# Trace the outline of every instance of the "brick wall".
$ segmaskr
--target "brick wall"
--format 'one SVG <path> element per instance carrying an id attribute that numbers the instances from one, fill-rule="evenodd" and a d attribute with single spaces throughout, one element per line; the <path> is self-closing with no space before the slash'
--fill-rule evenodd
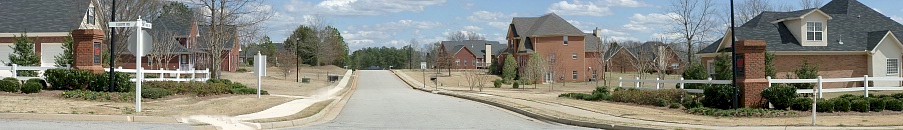
<path id="1" fill-rule="evenodd" d="M 551 37 L 536 37 L 532 40 L 534 49 L 538 53 L 547 58 L 555 57 L 556 61 L 553 63 L 549 62 L 553 68 L 549 69 L 555 73 L 553 79 L 557 82 L 579 82 L 588 81 L 587 75 L 591 75 L 591 73 L 586 73 L 588 69 L 585 63 L 585 49 L 584 36 L 568 36 L 568 45 L 565 45 L 563 36 L 553 36 Z M 573 72 L 576 71 L 577 73 L 576 79 L 574 79 Z M 573 55 L 577 55 L 575 59 Z"/>
<path id="2" fill-rule="evenodd" d="M 608 71 L 606 72 L 627 73 L 633 73 L 637 72 L 637 68 L 633 65 L 636 61 L 634 57 L 625 49 L 623 48 L 615 54 L 614 55 L 607 63 L 608 67 Z"/>
<path id="3" fill-rule="evenodd" d="M 818 66 L 819 74 L 824 78 L 838 78 L 861 77 L 868 74 L 868 55 L 777 55 L 775 58 L 775 67 L 777 72 L 778 72 L 775 78 L 785 78 L 788 74 L 795 78 L 794 70 L 799 69 L 804 62 L 808 62 L 809 64 Z M 862 82 L 845 82 L 843 83 L 825 83 L 823 87 L 826 88 L 836 88 L 862 86 Z"/>
<path id="4" fill-rule="evenodd" d="M 475 55 L 471 53 L 469 49 L 465 48 L 460 50 L 450 50 L 448 51 L 454 51 L 449 53 L 453 53 L 458 52 L 458 53 L 454 55 L 455 60 L 452 60 L 453 63 L 456 69 L 476 69 L 476 65 L 475 67 L 474 63 L 476 60 Z"/>

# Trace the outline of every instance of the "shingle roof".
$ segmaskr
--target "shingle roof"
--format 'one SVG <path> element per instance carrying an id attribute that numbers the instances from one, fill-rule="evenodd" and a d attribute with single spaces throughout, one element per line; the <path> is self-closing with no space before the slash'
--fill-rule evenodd
<path id="1" fill-rule="evenodd" d="M 889 30 L 899 37 L 903 36 L 903 25 L 863 4 L 855 0 L 834 0 L 818 9 L 833 17 L 827 24 L 827 46 L 801 46 L 784 24 L 780 23 L 775 24 L 769 23 L 775 20 L 792 16 L 805 11 L 783 12 L 764 12 L 740 27 L 736 28 L 736 40 L 763 40 L 767 42 L 767 51 L 774 51 L 870 51 L 874 48 L 875 40 L 870 40 L 871 35 L 880 35 L 870 33 Z M 714 53 L 718 47 L 721 40 L 718 40 L 698 53 Z M 842 39 L 843 44 L 839 44 Z"/>
<path id="2" fill-rule="evenodd" d="M 71 0 L 67 1 L 51 0 L 2 0 L 0 3 L 0 27 L 0 33 L 19 33 L 27 31 L 28 32 L 70 32 L 73 30 L 78 28 L 91 2 L 90 0 Z"/>
<path id="3" fill-rule="evenodd" d="M 597 52 L 601 51 L 600 47 L 602 47 L 599 45 L 602 45 L 601 40 L 592 33 L 586 33 L 585 36 L 585 52 Z"/>
<path id="4" fill-rule="evenodd" d="M 203 49 L 208 49 L 205 35 L 209 35 L 211 26 L 209 25 L 199 25 L 198 28 L 198 32 L 200 36 L 198 39 L 198 48 Z M 223 47 L 223 50 L 230 50 L 233 48 L 237 41 L 236 40 L 235 42 L 236 38 L 228 38 L 225 43 Z M 226 31 L 226 32 L 237 35 L 237 28 L 234 26 L 228 25 L 224 27 L 223 27 Z"/>
<path id="5" fill-rule="evenodd" d="M 153 25 L 153 31 L 165 31 L 174 33 L 177 36 L 188 36 L 191 31 L 191 18 L 187 18 L 176 16 L 160 16 L 152 21 Z"/>
<path id="6" fill-rule="evenodd" d="M 660 46 L 670 47 L 666 44 L 661 42 L 654 41 L 650 41 L 652 42 L 647 42 L 639 46 L 631 48 L 629 48 L 630 52 L 639 58 L 641 58 L 644 60 L 651 60 L 656 59 L 659 57 L 657 49 Z"/>
<path id="7" fill-rule="evenodd" d="M 492 54 L 497 55 L 506 49 L 505 45 L 501 44 L 497 41 L 474 40 L 467 40 L 463 41 L 442 41 L 441 44 L 447 49 L 451 49 L 446 51 L 449 52 L 456 52 L 462 48 L 466 47 L 475 55 L 479 57 L 479 56 L 483 56 L 485 55 L 484 50 L 485 52 L 485 45 L 488 44 L 491 46 L 491 50 Z"/>
<path id="8" fill-rule="evenodd" d="M 514 27 L 515 36 L 525 36 L 529 37 L 534 36 L 583 36 L 584 33 L 562 18 L 554 13 L 550 13 L 539 17 L 517 17 L 513 18 L 511 23 Z"/>

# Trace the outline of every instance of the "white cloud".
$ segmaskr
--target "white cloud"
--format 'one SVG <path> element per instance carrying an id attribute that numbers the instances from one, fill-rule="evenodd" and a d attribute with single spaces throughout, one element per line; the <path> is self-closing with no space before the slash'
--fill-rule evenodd
<path id="1" fill-rule="evenodd" d="M 475 26 L 465 26 L 463 29 L 464 31 L 477 32 L 481 31 L 482 29 L 482 28 Z"/>
<path id="2" fill-rule="evenodd" d="M 626 7 L 645 7 L 650 5 L 637 0 L 607 0 L 607 3 L 610 5 Z"/>
<path id="3" fill-rule="evenodd" d="M 472 22 L 483 23 L 485 23 L 490 26 L 503 30 L 507 30 L 508 28 L 509 23 L 512 18 L 517 16 L 517 13 L 507 14 L 499 12 L 480 11 L 476 11 L 470 16 L 468 16 L 468 20 Z"/>
<path id="4" fill-rule="evenodd" d="M 574 0 L 573 2 L 563 1 L 558 2 L 551 5 L 548 10 L 551 12 L 561 15 L 589 16 L 594 16 L 599 17 L 612 15 L 613 14 L 609 8 L 609 7 L 598 5 L 594 3 L 590 2 L 585 2 L 578 0 Z"/>
<path id="5" fill-rule="evenodd" d="M 293 1 L 285 5 L 286 11 L 292 12 L 312 14 L 337 15 L 342 16 L 371 16 L 402 12 L 418 12 L 423 11 L 426 7 L 445 3 L 447 0 L 325 0 L 316 4 L 309 3 L 302 0 L 293 0 Z"/>
<path id="6" fill-rule="evenodd" d="M 565 20 L 570 23 L 579 29 L 584 32 L 590 32 L 597 27 L 597 24 L 592 22 L 585 22 L 574 20 Z"/>
<path id="7" fill-rule="evenodd" d="M 639 14 L 635 14 L 630 18 L 630 22 L 622 26 L 628 30 L 643 32 L 647 32 L 660 31 L 669 27 L 671 23 L 673 17 L 677 17 L 677 14 L 673 13 L 663 14 L 656 13 L 652 13 L 645 15 Z"/>
<path id="8" fill-rule="evenodd" d="M 413 36 L 414 38 L 421 37 L 422 30 L 428 30 L 438 28 L 445 25 L 440 23 L 427 21 L 403 20 L 399 20 L 397 21 L 382 23 L 371 25 L 349 26 L 342 33 L 343 38 L 348 42 L 351 50 L 356 50 L 365 47 L 381 46 L 400 47 L 409 44 L 409 40 L 399 39 L 395 38 L 404 35 Z M 419 39 L 420 45 L 428 42 Z"/>

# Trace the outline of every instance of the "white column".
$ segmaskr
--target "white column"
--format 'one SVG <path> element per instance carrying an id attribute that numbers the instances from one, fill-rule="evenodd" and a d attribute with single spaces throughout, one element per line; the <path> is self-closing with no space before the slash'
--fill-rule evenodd
<path id="1" fill-rule="evenodd" d="M 823 88 L 822 76 L 818 76 L 817 79 L 818 77 L 817 81 L 818 81 L 817 86 L 818 92 L 817 90 L 818 94 L 817 92 L 818 96 L 816 97 L 821 98 L 823 98 L 822 88 Z M 814 106 L 813 109 L 814 111 Z"/>
<path id="2" fill-rule="evenodd" d="M 639 82 L 640 78 L 639 77 L 635 77 L 635 81 L 636 79 L 635 84 L 635 88 L 639 88 L 640 86 L 640 80 Z"/>
<path id="3" fill-rule="evenodd" d="M 655 81 L 656 87 L 657 90 L 660 89 L 660 78 L 656 78 L 656 83 Z"/>
<path id="4" fill-rule="evenodd" d="M 618 80 L 618 87 L 623 87 L 623 80 L 622 82 L 623 78 L 621 77 L 619 77 Z"/>
<path id="5" fill-rule="evenodd" d="M 685 80 L 682 76 L 680 79 L 680 84 L 679 82 L 680 89 L 684 89 L 685 87 L 684 79 Z"/>
<path id="6" fill-rule="evenodd" d="M 869 77 L 868 75 L 864 75 L 864 88 L 863 86 L 864 90 L 864 95 L 865 97 L 869 97 L 869 93 L 868 89 L 869 83 Z"/>

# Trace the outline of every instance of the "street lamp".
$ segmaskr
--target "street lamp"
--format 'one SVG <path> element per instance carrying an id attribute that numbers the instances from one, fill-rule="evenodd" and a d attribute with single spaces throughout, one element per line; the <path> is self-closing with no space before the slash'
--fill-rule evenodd
<path id="1" fill-rule="evenodd" d="M 295 39 L 295 43 L 293 45 L 295 53 L 296 59 L 296 82 L 301 82 L 300 79 L 300 75 L 301 75 L 299 67 L 300 67 L 300 56 L 298 48 L 299 43 L 300 45 L 301 39 L 297 37 Z"/>
<path id="2" fill-rule="evenodd" d="M 737 65 L 738 58 L 736 54 L 737 49 L 735 37 L 735 27 L 734 6 L 734 0 L 730 0 L 731 4 L 730 6 L 731 8 L 730 13 L 731 11 L 731 17 L 730 22 L 731 20 L 731 26 L 730 28 L 732 33 L 731 34 L 732 39 L 731 42 L 731 49 L 732 65 L 731 70 L 732 68 L 733 87 L 735 88 L 732 103 L 733 101 L 733 108 L 739 108 L 739 87 L 737 81 L 738 74 Z"/>

